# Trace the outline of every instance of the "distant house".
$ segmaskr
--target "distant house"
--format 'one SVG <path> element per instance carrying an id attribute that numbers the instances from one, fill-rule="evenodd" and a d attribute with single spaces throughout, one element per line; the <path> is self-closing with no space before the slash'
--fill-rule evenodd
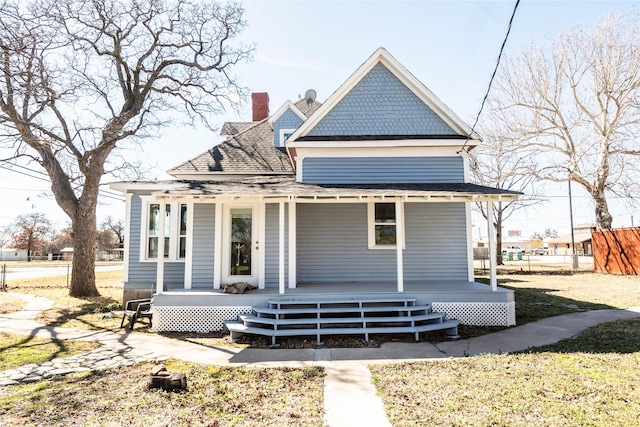
<path id="1" fill-rule="evenodd" d="M 571 233 L 563 235 L 547 240 L 550 255 L 573 255 L 573 249 L 572 242 L 575 242 L 576 254 L 580 256 L 593 256 L 592 230 L 593 231 L 597 230 L 595 224 L 586 223 L 574 226 L 573 235 Z"/>
<path id="2" fill-rule="evenodd" d="M 223 141 L 203 153 L 167 171 L 176 180 L 119 182 L 110 186 L 125 193 L 127 231 L 124 260 L 125 300 L 154 291 L 154 330 L 220 330 L 226 321 L 277 298 L 305 298 L 352 300 L 403 296 L 470 325 L 515 325 L 515 303 L 512 291 L 498 287 L 494 267 L 491 271 L 491 287 L 474 281 L 471 223 L 471 205 L 476 202 L 491 203 L 519 199 L 520 193 L 469 183 L 469 153 L 481 140 L 468 126 L 382 47 L 364 62 L 322 105 L 312 97 L 285 103 L 269 116 L 267 93 L 254 94 L 253 122 L 227 123 L 222 128 Z M 221 288 L 236 281 L 257 286 L 255 291 L 237 295 L 225 294 Z"/>
<path id="3" fill-rule="evenodd" d="M 5 261 L 28 261 L 28 256 L 27 251 L 23 250 L 19 250 L 14 248 L 2 247 L 0 250 L 0 262 Z"/>
<path id="4" fill-rule="evenodd" d="M 60 250 L 60 252 L 61 260 L 65 261 L 69 261 L 73 259 L 74 250 L 73 247 L 66 247 Z"/>

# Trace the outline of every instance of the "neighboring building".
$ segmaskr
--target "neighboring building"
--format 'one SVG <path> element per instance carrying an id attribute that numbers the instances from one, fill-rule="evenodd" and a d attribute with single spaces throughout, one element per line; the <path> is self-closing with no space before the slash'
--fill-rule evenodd
<path id="1" fill-rule="evenodd" d="M 576 250 L 576 254 L 580 256 L 593 256 L 592 231 L 596 230 L 595 224 L 580 224 L 573 227 L 573 237 L 571 233 L 547 240 L 550 255 L 573 255 L 573 250 L 572 241 L 575 242 Z"/>
<path id="2" fill-rule="evenodd" d="M 490 286 L 474 282 L 471 222 L 471 203 L 517 200 L 521 193 L 470 184 L 468 154 L 481 140 L 469 127 L 387 52 L 380 48 L 322 104 L 312 98 L 286 103 L 269 116 L 267 94 L 253 94 L 254 122 L 224 124 L 221 133 L 225 140 L 207 151 L 167 171 L 177 180 L 115 183 L 111 187 L 125 193 L 127 201 L 124 270 L 125 301 L 155 290 L 153 330 L 190 330 L 203 331 L 221 329 L 223 321 L 235 318 L 274 297 L 354 298 L 364 295 L 407 295 L 465 323 L 487 325 L 515 325 L 515 304 L 512 290 L 498 288 L 493 267 Z M 234 282 L 246 282 L 259 288 L 241 295 L 224 294 L 220 288 Z"/>
<path id="3" fill-rule="evenodd" d="M 71 261 L 73 258 L 74 251 L 73 247 L 66 247 L 62 249 L 61 248 L 60 253 L 61 257 L 60 260 L 65 261 Z"/>
<path id="4" fill-rule="evenodd" d="M 7 261 L 27 261 L 28 259 L 27 251 L 15 249 L 15 248 L 2 247 L 0 250 L 0 262 Z"/>

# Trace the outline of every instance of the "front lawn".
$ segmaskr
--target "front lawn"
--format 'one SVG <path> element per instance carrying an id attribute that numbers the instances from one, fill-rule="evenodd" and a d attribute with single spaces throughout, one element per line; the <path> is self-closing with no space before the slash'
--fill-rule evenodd
<path id="1" fill-rule="evenodd" d="M 66 357 L 78 353 L 93 350 L 101 346 L 97 343 L 73 340 L 57 340 L 44 338 L 24 336 L 19 336 L 0 331 L 0 371 L 13 369 L 26 364 L 36 363 L 40 363 L 51 360 L 58 357 Z"/>
<path id="2" fill-rule="evenodd" d="M 623 426 L 638 425 L 640 410 L 640 319 L 608 323 L 591 328 L 574 338 L 519 354 L 487 355 L 455 360 L 370 366 L 374 381 L 383 400 L 389 419 L 394 426 L 452 425 L 459 426 Z"/>
<path id="3" fill-rule="evenodd" d="M 278 368 L 218 367 L 173 361 L 169 361 L 167 368 L 171 371 L 185 372 L 189 391 L 174 393 L 148 389 L 152 364 L 145 364 L 91 373 L 75 374 L 34 383 L 0 388 L 0 418 L 3 425 L 73 426 L 236 426 L 251 427 L 274 426 L 322 426 L 324 405 L 323 392 L 324 371 L 320 368 Z"/>
<path id="4" fill-rule="evenodd" d="M 121 316 L 115 316 L 112 311 L 121 310 L 122 292 L 122 271 L 106 271 L 104 272 L 96 272 L 96 284 L 101 296 L 88 298 L 76 298 L 68 295 L 67 276 L 56 276 L 32 279 L 15 280 L 8 282 L 10 292 L 31 294 L 54 300 L 54 305 L 52 309 L 44 311 L 36 317 L 36 321 L 49 326 L 55 326 L 68 328 L 100 330 L 119 330 Z"/>

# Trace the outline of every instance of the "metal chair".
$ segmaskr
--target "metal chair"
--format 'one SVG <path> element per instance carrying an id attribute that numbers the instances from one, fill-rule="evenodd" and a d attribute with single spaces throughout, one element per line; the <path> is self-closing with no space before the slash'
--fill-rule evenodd
<path id="1" fill-rule="evenodd" d="M 152 314 L 153 298 L 149 298 L 145 299 L 127 300 L 121 323 L 121 329 L 124 325 L 125 319 L 129 319 L 129 329 L 133 330 L 135 322 L 145 318 L 149 319 L 148 325 L 151 325 L 152 319 Z"/>

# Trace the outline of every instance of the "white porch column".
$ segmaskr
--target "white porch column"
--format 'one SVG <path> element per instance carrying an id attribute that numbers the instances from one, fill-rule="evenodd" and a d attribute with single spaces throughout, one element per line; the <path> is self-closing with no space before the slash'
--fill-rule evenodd
<path id="1" fill-rule="evenodd" d="M 488 223 L 489 251 L 490 280 L 491 290 L 497 292 L 496 254 L 496 242 L 494 221 L 493 206 L 493 201 L 489 200 L 487 203 L 487 219 Z"/>
<path id="2" fill-rule="evenodd" d="M 288 220 L 288 236 L 289 242 L 288 249 L 289 259 L 288 257 L 289 288 L 296 288 L 297 284 L 297 234 L 297 216 L 296 203 L 293 199 L 289 201 Z"/>
<path id="3" fill-rule="evenodd" d="M 395 205 L 396 227 L 396 243 L 397 251 L 396 249 L 397 267 L 397 292 L 404 292 L 404 288 L 403 257 L 403 250 L 405 237 L 404 234 L 404 222 L 402 201 L 396 199 Z"/>
<path id="4" fill-rule="evenodd" d="M 131 235 L 130 231 L 131 227 L 127 226 L 124 230 L 124 234 L 125 240 L 124 239 L 123 258 L 123 277 L 122 279 L 124 283 L 129 282 L 129 265 L 130 249 Z M 125 224 L 132 224 L 131 208 L 133 193 L 125 193 L 126 200 L 125 211 Z M 142 224 L 141 236 L 145 234 L 144 227 L 148 227 L 148 224 Z M 142 244 L 141 247 L 145 248 L 147 244 Z M 142 203 L 143 208 L 144 210 L 146 205 Z M 140 253 L 136 256 L 142 256 Z"/>
<path id="5" fill-rule="evenodd" d="M 279 293 L 284 295 L 285 291 L 285 211 L 284 202 L 280 200 L 279 205 Z"/>
<path id="6" fill-rule="evenodd" d="M 164 289 L 164 262 L 165 242 L 164 244 L 165 236 L 165 227 L 166 205 L 164 198 L 159 200 L 159 201 L 158 244 L 157 264 L 156 281 L 156 291 L 158 294 L 162 294 Z"/>
<path id="7" fill-rule="evenodd" d="M 262 199 L 258 205 L 258 213 L 257 213 L 259 220 L 258 238 L 255 246 L 258 251 L 257 255 L 259 260 L 258 277 L 258 289 L 266 289 L 266 205 Z"/>
<path id="8" fill-rule="evenodd" d="M 214 257 L 213 261 L 214 265 L 213 284 L 214 289 L 221 289 L 222 269 L 222 257 L 223 235 L 223 203 L 215 203 L 215 209 L 214 218 L 215 222 L 214 226 L 215 230 L 214 245 Z"/>
<path id="9" fill-rule="evenodd" d="M 185 289 L 192 289 L 193 254 L 194 210 L 195 203 L 192 201 L 187 202 L 187 214 L 186 247 L 185 261 L 184 284 Z M 180 228 L 180 213 L 181 209 L 179 208 L 177 213 L 178 215 L 178 231 Z"/>

